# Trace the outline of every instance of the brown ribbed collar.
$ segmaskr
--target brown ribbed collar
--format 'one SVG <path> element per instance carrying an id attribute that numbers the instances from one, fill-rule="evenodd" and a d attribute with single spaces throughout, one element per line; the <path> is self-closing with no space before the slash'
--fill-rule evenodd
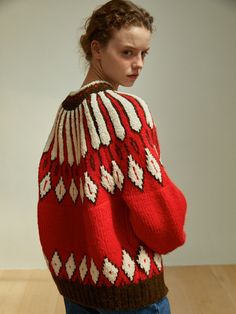
<path id="1" fill-rule="evenodd" d="M 114 88 L 109 82 L 100 80 L 97 80 L 85 85 L 77 91 L 74 91 L 70 93 L 62 103 L 62 107 L 67 110 L 72 110 L 76 108 L 83 100 L 85 98 L 91 94 L 94 93 L 101 91 L 108 90 L 114 90 Z"/>

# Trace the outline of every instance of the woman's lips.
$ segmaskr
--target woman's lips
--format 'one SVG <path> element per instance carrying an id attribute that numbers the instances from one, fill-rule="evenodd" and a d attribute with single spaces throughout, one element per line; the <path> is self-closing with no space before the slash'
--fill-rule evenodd
<path id="1" fill-rule="evenodd" d="M 138 77 L 138 73 L 136 76 L 136 74 L 134 75 L 128 75 L 128 77 L 132 79 L 136 79 Z"/>

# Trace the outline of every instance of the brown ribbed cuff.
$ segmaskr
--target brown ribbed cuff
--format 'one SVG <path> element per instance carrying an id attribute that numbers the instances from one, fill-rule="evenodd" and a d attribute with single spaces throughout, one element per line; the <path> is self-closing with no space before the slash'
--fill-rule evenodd
<path id="1" fill-rule="evenodd" d="M 73 302 L 87 307 L 114 310 L 129 310 L 141 308 L 147 306 L 148 304 L 152 304 L 166 296 L 168 289 L 165 284 L 163 273 L 162 273 L 150 279 L 141 281 L 137 284 L 133 284 L 119 287 L 114 286 L 110 287 L 102 286 L 103 287 L 98 287 L 87 285 L 83 285 L 79 282 L 75 282 L 53 276 L 53 278 L 57 286 L 60 293 L 66 298 Z"/>

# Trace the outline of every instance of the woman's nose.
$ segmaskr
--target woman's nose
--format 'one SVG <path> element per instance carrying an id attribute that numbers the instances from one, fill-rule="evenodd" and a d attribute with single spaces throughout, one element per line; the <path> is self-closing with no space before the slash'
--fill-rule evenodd
<path id="1" fill-rule="evenodd" d="M 143 59 L 142 55 L 139 55 L 135 58 L 134 63 L 134 67 L 137 68 L 142 69 L 143 65 Z"/>

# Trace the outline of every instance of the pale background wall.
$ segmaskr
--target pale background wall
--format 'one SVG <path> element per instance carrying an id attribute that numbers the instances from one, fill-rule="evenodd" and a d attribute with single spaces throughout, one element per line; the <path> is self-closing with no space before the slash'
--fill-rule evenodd
<path id="1" fill-rule="evenodd" d="M 188 203 L 188 213 L 186 227 L 188 237 L 186 245 L 165 257 L 166 265 L 175 265 L 236 263 L 235 241 L 236 235 L 235 226 L 236 218 L 235 197 L 236 157 L 235 142 L 236 128 L 235 124 L 236 104 L 236 66 L 235 62 L 236 50 L 236 1 L 218 0 L 149 0 L 143 1 L 134 0 L 135 3 L 142 5 L 153 14 L 157 28 L 152 40 L 152 48 L 141 76 L 131 89 L 119 88 L 137 94 L 146 100 L 153 114 L 158 127 L 162 153 L 162 159 L 170 176 L 185 193 Z M 84 66 L 77 53 L 77 43 L 83 22 L 96 6 L 105 2 L 89 0 L 84 1 L 70 0 L 9 0 L 0 2 L 0 34 L 1 38 L 0 61 L 0 131 L 1 146 L 0 163 L 1 168 L 0 187 L 0 268 L 32 268 L 45 267 L 38 238 L 36 205 L 37 201 L 37 172 L 38 162 L 59 104 L 70 91 L 79 89 L 85 74 Z"/>

